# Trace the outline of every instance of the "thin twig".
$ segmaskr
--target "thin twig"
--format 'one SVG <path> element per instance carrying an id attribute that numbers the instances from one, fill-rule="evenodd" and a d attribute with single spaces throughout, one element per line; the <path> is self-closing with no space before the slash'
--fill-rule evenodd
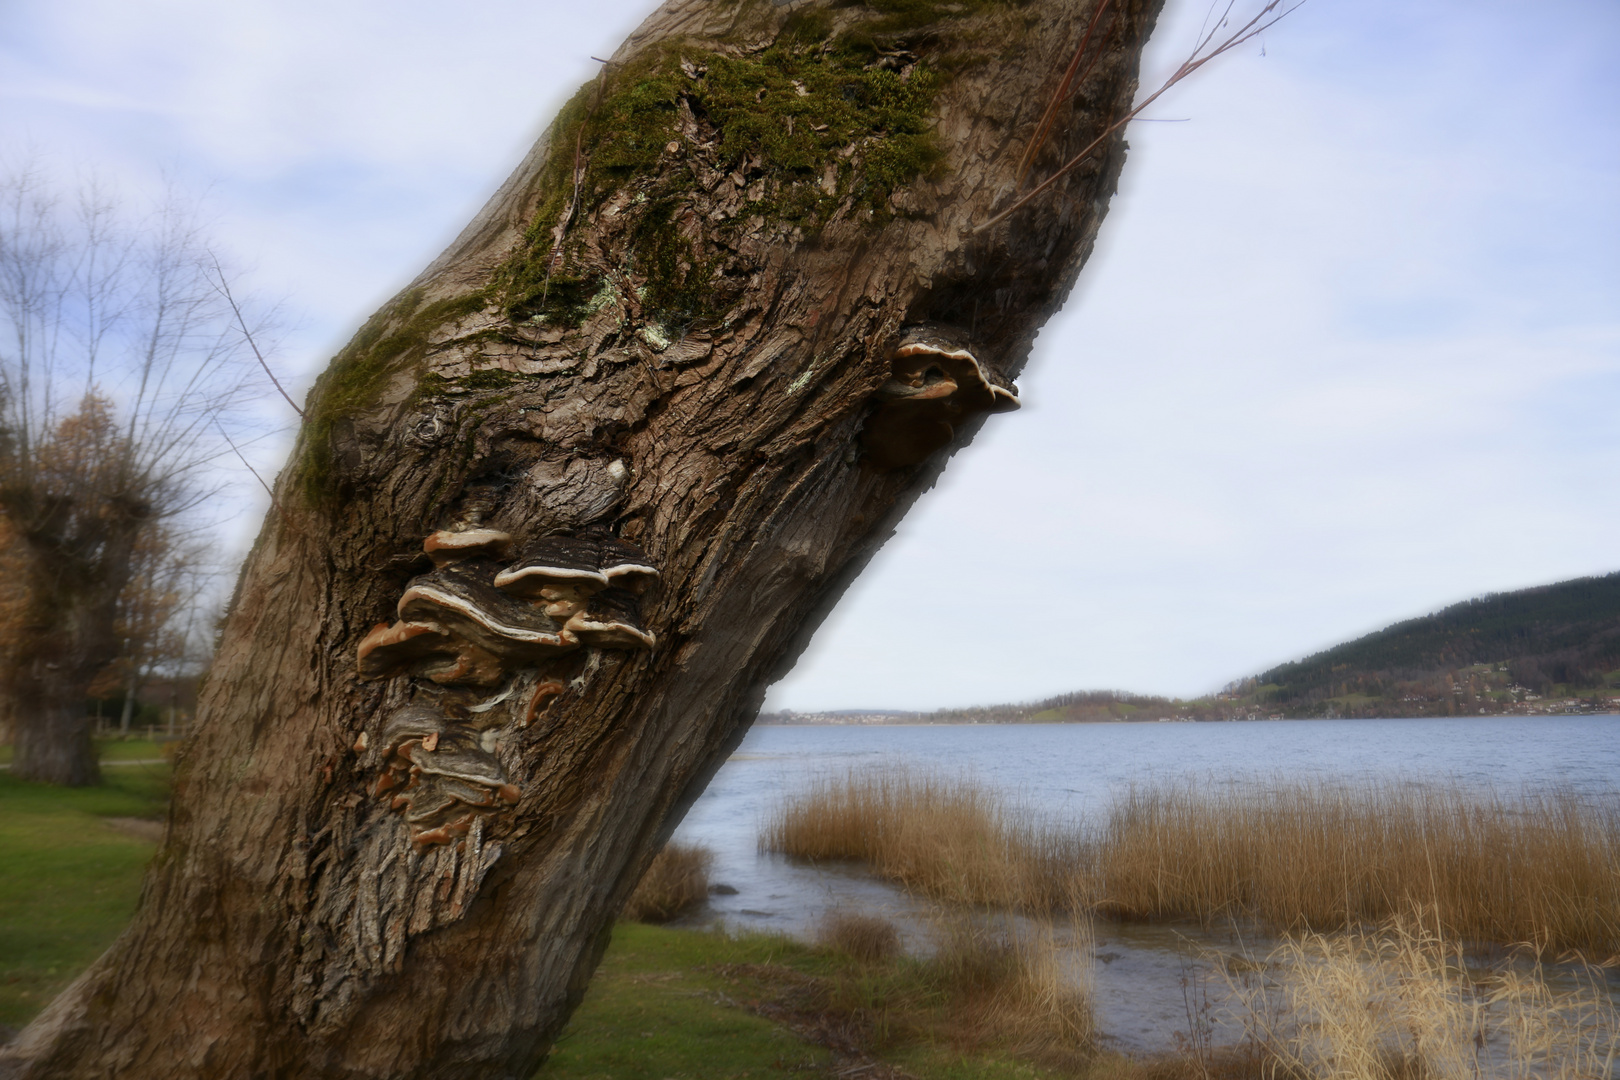
<path id="1" fill-rule="evenodd" d="M 258 481 L 271 499 L 273 509 L 275 505 L 275 497 L 273 491 L 263 478 L 240 451 L 223 426 L 216 420 L 216 426 L 234 454 Z"/>
<path id="2" fill-rule="evenodd" d="M 277 390 L 302 421 L 305 413 L 294 401 L 274 374 L 258 346 L 233 295 L 230 291 L 227 278 L 217 260 L 210 255 L 216 280 L 214 287 L 226 299 L 232 310 L 238 326 L 263 370 Z"/>
<path id="3" fill-rule="evenodd" d="M 547 260 L 546 275 L 542 285 L 541 306 L 545 307 L 549 294 L 549 285 L 555 269 L 562 264 L 564 256 L 562 247 L 567 231 L 578 205 L 583 172 L 582 157 L 582 142 L 585 120 L 582 119 L 576 131 L 576 141 L 573 164 L 573 189 L 570 201 L 552 234 L 552 249 Z"/>
<path id="4" fill-rule="evenodd" d="M 1183 63 L 1160 87 L 1123 117 L 1113 122 L 1095 139 L 1057 170 L 1046 180 L 996 215 L 970 231 L 978 234 L 1000 223 L 1048 189 L 1087 158 L 1095 149 L 1175 85 L 1198 70 L 1211 60 L 1264 32 L 1303 4 L 1306 0 L 1299 0 L 1270 18 L 1265 18 L 1283 5 L 1284 0 L 1270 0 L 1257 14 L 1225 40 L 1206 53 L 1217 29 L 1224 25 L 1236 0 L 1229 0 L 1222 17 L 1210 31 L 1200 39 L 1197 46 Z"/>
<path id="5" fill-rule="evenodd" d="M 573 188 L 570 201 L 552 234 L 552 249 L 547 260 L 546 274 L 542 285 L 541 304 L 542 308 L 546 305 L 549 295 L 549 286 L 555 269 L 561 265 L 564 258 L 562 247 L 567 231 L 578 208 L 585 165 L 583 155 L 583 133 L 588 122 L 594 115 L 604 96 L 604 83 L 607 73 L 606 66 L 599 72 L 595 92 L 584 116 L 576 129 L 576 140 L 573 163 Z M 593 56 L 592 59 L 605 65 L 613 63 Z"/>
<path id="6" fill-rule="evenodd" d="M 1055 121 L 1058 110 L 1069 95 L 1071 87 L 1078 79 L 1083 80 L 1095 63 L 1097 54 L 1093 54 L 1091 62 L 1086 64 L 1084 73 L 1079 71 L 1080 63 L 1085 55 L 1094 32 L 1111 0 L 1100 0 L 1070 64 L 1047 106 L 1037 127 L 1036 132 L 1020 161 L 1014 190 L 1021 188 L 1038 152 L 1045 144 Z"/>

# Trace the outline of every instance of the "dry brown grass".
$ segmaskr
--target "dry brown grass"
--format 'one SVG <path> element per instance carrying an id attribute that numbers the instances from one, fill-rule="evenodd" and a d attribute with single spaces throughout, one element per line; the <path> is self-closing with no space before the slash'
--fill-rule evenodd
<path id="1" fill-rule="evenodd" d="M 1419 918 L 1392 919 L 1380 929 L 1331 935 L 1309 934 L 1283 942 L 1262 965 L 1279 978 L 1229 980 L 1232 994 L 1271 1072 L 1328 1080 L 1609 1080 L 1620 1061 L 1620 1017 L 1601 972 L 1590 968 L 1566 970 L 1553 980 L 1541 965 L 1504 962 L 1488 973 L 1470 970 L 1464 963 L 1463 950 Z"/>
<path id="2" fill-rule="evenodd" d="M 817 940 L 823 945 L 863 963 L 878 963 L 893 959 L 900 951 L 900 935 L 891 921 L 879 917 L 843 911 L 835 911 L 828 914 L 818 926 Z"/>
<path id="3" fill-rule="evenodd" d="M 1064 954 L 1089 958 L 1091 951 L 1085 943 L 1060 945 L 1051 925 L 982 917 L 942 916 L 937 920 L 937 946 L 926 967 L 952 1005 L 951 1039 L 964 1049 L 995 1043 L 1015 1047 L 1021 1054 L 1054 1064 L 1070 1064 L 1094 1050 L 1096 1031 L 1088 967 L 1064 968 Z"/>
<path id="4" fill-rule="evenodd" d="M 713 860 L 713 853 L 704 847 L 670 843 L 656 856 L 623 909 L 622 917 L 634 921 L 653 923 L 667 922 L 704 901 L 708 894 L 708 872 Z"/>
<path id="5" fill-rule="evenodd" d="M 1059 939 L 1052 924 L 983 913 L 974 915 L 941 907 L 929 919 L 930 948 L 921 956 L 904 956 L 896 928 L 883 918 L 845 913 L 830 915 L 820 928 L 822 943 L 857 963 L 838 967 L 824 977 L 798 981 L 797 1005 L 799 1010 L 824 1016 L 830 1025 L 873 1049 L 919 1041 L 971 1056 L 994 1048 L 1066 1068 L 1084 1062 L 1094 1053 L 1095 1034 L 1088 968 L 1074 963 L 1074 957 L 1089 957 L 1089 949 Z"/>
<path id="6" fill-rule="evenodd" d="M 909 889 L 947 902 L 1048 912 L 1078 905 L 1121 918 L 1256 916 L 1283 930 L 1332 929 L 1384 920 L 1418 907 L 1438 912 L 1442 933 L 1462 939 L 1531 944 L 1544 954 L 1575 950 L 1598 959 L 1620 953 L 1620 797 L 1586 798 L 1561 790 L 1504 796 L 1444 785 L 1330 784 L 1260 779 L 1222 786 L 1191 781 L 1133 788 L 1116 799 L 1102 822 L 1055 825 L 1012 811 L 972 779 L 888 768 L 823 778 L 777 808 L 762 833 L 760 848 L 812 860 L 853 859 Z"/>

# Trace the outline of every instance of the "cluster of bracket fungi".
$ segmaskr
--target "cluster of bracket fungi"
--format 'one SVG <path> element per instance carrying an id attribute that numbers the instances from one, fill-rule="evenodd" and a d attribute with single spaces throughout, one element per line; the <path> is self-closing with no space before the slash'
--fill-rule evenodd
<path id="1" fill-rule="evenodd" d="M 530 723 L 551 697 L 564 692 L 569 676 L 591 666 L 601 649 L 651 649 L 656 637 L 641 624 L 640 599 L 659 575 L 640 548 L 609 534 L 553 535 L 530 541 L 512 558 L 512 537 L 498 530 L 466 525 L 430 534 L 422 547 L 435 569 L 411 580 L 397 604 L 397 622 L 378 624 L 358 645 L 358 673 L 369 680 L 405 676 L 422 681 L 413 701 L 389 714 L 381 729 L 381 773 L 371 791 L 404 815 L 417 846 L 450 843 L 465 835 L 484 816 L 519 799 L 497 753 L 503 728 Z M 369 748 L 363 734 L 355 750 Z"/>
<path id="2" fill-rule="evenodd" d="M 957 425 L 976 414 L 1009 412 L 1021 406 L 1015 392 L 992 381 L 985 368 L 967 348 L 943 342 L 944 335 L 913 332 L 891 354 L 891 377 L 877 393 L 881 404 L 868 421 L 863 439 L 868 458 L 877 468 L 892 469 L 917 464 L 951 441 Z"/>

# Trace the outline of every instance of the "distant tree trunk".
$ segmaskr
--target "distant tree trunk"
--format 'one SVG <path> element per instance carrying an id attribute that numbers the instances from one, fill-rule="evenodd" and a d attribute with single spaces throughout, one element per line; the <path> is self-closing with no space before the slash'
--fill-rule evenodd
<path id="1" fill-rule="evenodd" d="M 779 6 L 670 0 L 577 98 L 453 247 L 363 327 L 312 391 L 300 440 L 243 576 L 177 777 L 169 827 L 131 930 L 0 1056 L 0 1075 L 35 1077 L 523 1077 L 536 1067 L 582 994 L 621 903 L 833 603 L 985 414 L 1017 404 L 1010 388 L 1040 325 L 1064 300 L 1091 248 L 1125 155 L 1116 136 L 1047 196 L 991 231 L 972 232 L 1015 192 L 1018 160 L 1094 12 L 1088 3 Z M 1128 109 L 1157 0 L 1124 0 L 1099 20 L 1091 64 L 1031 175 L 1038 181 Z M 942 646 L 1000 631 L 965 617 L 981 591 L 963 588 L 964 626 L 941 629 Z M 963 568 L 1002 579 L 1008 567 Z"/>
<path id="2" fill-rule="evenodd" d="M 0 654 L 0 694 L 14 714 L 14 776 L 70 786 L 98 784 L 100 775 L 92 740 L 94 721 L 87 709 L 94 683 L 119 657 L 119 599 L 131 581 L 137 544 L 152 525 L 151 502 L 119 479 L 127 474 L 129 440 L 119 437 L 110 404 L 97 394 L 86 394 L 77 412 L 62 419 L 41 442 L 19 454 L 10 442 L 0 447 L 0 514 L 5 515 L 8 549 L 5 568 L 16 582 L 13 595 L 5 607 L 4 652 Z"/>
<path id="3" fill-rule="evenodd" d="M 104 521 L 95 558 L 88 563 L 76 552 L 36 540 L 24 529 L 18 560 L 22 567 L 23 598 L 7 664 L 0 665 L 0 692 L 15 716 L 13 774 L 22 778 L 70 786 L 99 784 L 100 773 L 92 739 L 94 720 L 86 709 L 92 682 L 117 657 L 116 608 L 126 575 L 119 575 L 142 522 L 137 519 Z"/>

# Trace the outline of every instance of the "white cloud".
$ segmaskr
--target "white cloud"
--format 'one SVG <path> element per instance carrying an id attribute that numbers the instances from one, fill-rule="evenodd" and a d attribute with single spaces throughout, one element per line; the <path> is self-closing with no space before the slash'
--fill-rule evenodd
<path id="1" fill-rule="evenodd" d="M 922 706 L 1025 698 L 1092 685 L 1193 693 L 1347 636 L 1472 594 L 1613 569 L 1620 511 L 1608 493 L 1620 468 L 1613 404 L 1620 394 L 1620 146 L 1613 109 L 1620 10 L 1604 0 L 1331 3 L 1313 0 L 1254 48 L 1220 61 L 1152 110 L 1190 123 L 1136 124 L 1124 186 L 1074 302 L 1044 331 L 1023 382 L 1026 410 L 993 419 L 914 512 L 773 699 L 786 707 Z M 29 138 L 150 189 L 166 168 L 212 188 L 226 242 L 258 264 L 257 280 L 305 313 L 284 362 L 307 382 L 369 311 L 435 255 L 497 185 L 550 115 L 641 18 L 643 4 L 283 2 L 17 0 L 0 10 L 0 139 L 14 147 Z M 1148 60 L 1153 71 L 1175 66 L 1205 8 L 1174 3 Z M 970 667 L 945 645 L 966 634 L 990 648 Z"/>

